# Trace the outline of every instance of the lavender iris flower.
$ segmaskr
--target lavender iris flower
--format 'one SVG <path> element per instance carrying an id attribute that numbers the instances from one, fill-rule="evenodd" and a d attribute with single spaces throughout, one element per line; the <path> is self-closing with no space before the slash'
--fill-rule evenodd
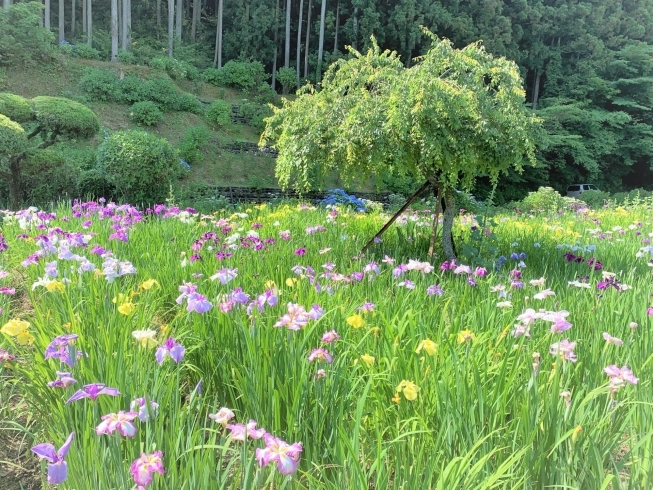
<path id="1" fill-rule="evenodd" d="M 48 461 L 48 473 L 47 480 L 49 484 L 58 484 L 63 482 L 67 479 L 68 469 L 65 459 L 75 434 L 76 433 L 72 432 L 59 450 L 55 450 L 55 448 L 52 444 L 46 443 L 38 444 L 30 449 L 39 457 Z"/>
<path id="2" fill-rule="evenodd" d="M 168 338 L 164 344 L 159 346 L 156 352 L 155 356 L 157 361 L 160 366 L 168 356 L 176 363 L 178 363 L 184 358 L 185 352 L 185 348 L 181 345 L 175 342 L 173 338 Z"/>

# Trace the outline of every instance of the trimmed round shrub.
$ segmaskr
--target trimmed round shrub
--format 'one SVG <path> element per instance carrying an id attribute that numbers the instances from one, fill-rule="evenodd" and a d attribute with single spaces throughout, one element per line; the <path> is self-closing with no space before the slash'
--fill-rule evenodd
<path id="1" fill-rule="evenodd" d="M 201 114 L 204 112 L 204 108 L 202 104 L 196 97 L 191 94 L 187 93 L 183 93 L 178 97 L 177 104 L 177 111 L 189 112 L 195 114 Z"/>
<path id="2" fill-rule="evenodd" d="M 171 80 L 159 77 L 146 81 L 143 85 L 141 92 L 143 99 L 141 100 L 150 100 L 156 102 L 163 109 L 167 111 L 173 110 L 177 110 L 178 106 L 179 93 L 176 86 Z"/>
<path id="3" fill-rule="evenodd" d="M 219 99 L 214 101 L 207 111 L 205 116 L 208 121 L 213 124 L 219 126 L 224 126 L 230 123 L 232 110 L 232 105 L 227 102 Z"/>
<path id="4" fill-rule="evenodd" d="M 90 68 L 85 71 L 80 79 L 79 84 L 80 87 L 92 100 L 107 101 L 119 100 L 120 96 L 120 79 L 111 71 Z"/>
<path id="5" fill-rule="evenodd" d="M 218 86 L 231 87 L 245 91 L 251 90 L 263 83 L 271 76 L 265 73 L 264 65 L 257 61 L 250 62 L 248 61 L 243 61 L 229 60 L 222 68 L 218 69 L 211 68 L 203 71 L 203 78 L 207 83 Z"/>
<path id="6" fill-rule="evenodd" d="M 16 122 L 21 123 L 32 119 L 32 105 L 31 101 L 20 96 L 9 93 L 0 93 L 0 114 L 4 115 Z"/>
<path id="7" fill-rule="evenodd" d="M 265 123 L 264 119 L 271 116 L 273 113 L 272 109 L 267 105 L 254 102 L 246 102 L 240 105 L 239 110 L 240 114 L 247 120 L 249 125 L 261 131 L 265 128 Z"/>
<path id="8" fill-rule="evenodd" d="M 0 114 L 0 157 L 11 157 L 24 152 L 28 146 L 28 142 L 24 128 L 17 123 L 5 116 Z"/>
<path id="9" fill-rule="evenodd" d="M 132 104 L 146 100 L 149 98 L 144 94 L 148 89 L 146 82 L 135 76 L 125 76 L 119 83 L 119 88 L 120 90 L 118 100 L 127 104 Z"/>
<path id="10" fill-rule="evenodd" d="M 99 121 L 96 115 L 87 107 L 80 103 L 64 98 L 44 96 L 40 96 L 32 99 L 35 118 L 37 122 L 46 131 L 57 131 L 60 135 L 68 137 L 91 137 L 99 131 Z"/>
<path id="11" fill-rule="evenodd" d="M 79 167 L 69 163 L 61 153 L 48 149 L 30 151 L 26 158 L 21 163 L 21 185 L 24 189 L 27 202 L 41 205 L 48 202 L 55 202 L 68 197 L 76 197 L 79 173 Z"/>
<path id="12" fill-rule="evenodd" d="M 152 134 L 141 130 L 115 132 L 107 137 L 98 149 L 98 170 L 105 176 L 108 183 L 116 189 L 122 199 L 133 204 L 150 204 L 163 201 L 168 193 L 170 184 L 180 175 L 179 159 L 177 153 L 167 141 Z"/>
<path id="13" fill-rule="evenodd" d="M 527 197 L 523 199 L 522 203 L 525 209 L 532 212 L 543 212 L 548 213 L 555 212 L 564 208 L 565 205 L 565 201 L 561 195 L 551 187 L 540 187 L 537 192 L 530 192 Z"/>
<path id="14" fill-rule="evenodd" d="M 155 103 L 150 101 L 145 101 L 141 102 L 138 102 L 132 105 L 130 111 L 130 119 L 139 124 L 145 126 L 155 126 L 162 120 L 163 114 Z"/>

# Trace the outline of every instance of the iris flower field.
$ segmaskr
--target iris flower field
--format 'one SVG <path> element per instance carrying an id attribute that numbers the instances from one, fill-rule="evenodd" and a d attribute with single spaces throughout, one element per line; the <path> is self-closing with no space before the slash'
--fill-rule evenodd
<path id="1" fill-rule="evenodd" d="M 653 489 L 653 214 L 650 203 L 592 211 L 584 208 L 530 215 L 505 211 L 490 218 L 462 211 L 455 223 L 459 260 L 427 259 L 433 211 L 419 208 L 404 214 L 364 255 L 360 250 L 389 218 L 388 213 L 304 204 L 251 205 L 207 215 L 168 204 L 145 210 L 99 201 L 42 211 L 32 208 L 4 215 L 0 245 L 0 370 L 3 386 L 21 394 L 38 425 L 31 457 L 40 459 L 44 488 L 85 489 L 528 489 Z"/>

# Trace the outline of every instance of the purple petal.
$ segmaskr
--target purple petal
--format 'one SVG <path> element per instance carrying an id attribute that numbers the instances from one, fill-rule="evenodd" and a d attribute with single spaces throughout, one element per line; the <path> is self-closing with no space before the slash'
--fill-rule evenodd
<path id="1" fill-rule="evenodd" d="M 47 480 L 49 484 L 58 484 L 64 482 L 67 478 L 68 469 L 66 461 L 60 461 L 53 464 L 48 464 L 48 475 Z"/>
<path id="2" fill-rule="evenodd" d="M 184 357 L 185 353 L 185 349 L 182 345 L 176 344 L 170 351 L 169 353 L 171 358 L 177 363 L 179 363 Z"/>
<path id="3" fill-rule="evenodd" d="M 156 359 L 159 365 L 163 365 L 162 364 L 169 352 L 167 348 L 163 346 L 159 346 L 155 354 Z"/>
<path id="4" fill-rule="evenodd" d="M 80 400 L 81 399 L 90 397 L 90 395 L 84 390 L 79 390 L 73 394 L 65 403 L 68 404 L 74 401 Z"/>
<path id="5" fill-rule="evenodd" d="M 57 455 L 55 449 L 53 445 L 49 443 L 43 443 L 35 446 L 30 449 L 39 457 L 45 459 L 51 463 L 57 462 Z"/>
<path id="6" fill-rule="evenodd" d="M 120 395 L 120 393 L 118 389 L 109 387 L 105 387 L 98 392 L 98 396 L 102 394 L 112 396 L 116 396 Z"/>
<path id="7" fill-rule="evenodd" d="M 62 446 L 57 452 L 57 457 L 58 455 L 59 460 L 63 460 L 66 456 L 70 448 L 70 446 L 74 438 L 75 434 L 75 432 L 71 432 L 71 433 L 66 440 Z"/>

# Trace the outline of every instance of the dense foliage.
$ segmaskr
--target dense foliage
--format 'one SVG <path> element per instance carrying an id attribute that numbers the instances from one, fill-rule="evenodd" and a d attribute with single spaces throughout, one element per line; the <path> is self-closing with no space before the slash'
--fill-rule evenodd
<path id="1" fill-rule="evenodd" d="M 136 130 L 132 131 L 121 131 L 113 133 L 107 137 L 98 149 L 98 170 L 106 176 L 107 181 L 115 187 L 121 198 L 132 202 L 147 203 L 161 202 L 166 197 L 170 186 L 180 174 L 179 157 L 173 147 L 165 140 L 145 131 Z"/>

